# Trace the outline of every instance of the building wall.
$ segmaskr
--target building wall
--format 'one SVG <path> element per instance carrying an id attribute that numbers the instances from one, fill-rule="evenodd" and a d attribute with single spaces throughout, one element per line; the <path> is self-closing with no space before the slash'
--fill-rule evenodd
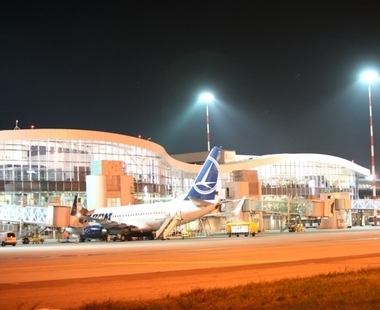
<path id="1" fill-rule="evenodd" d="M 18 130 L 0 131 L 0 204 L 29 205 L 46 205 L 51 203 L 65 205 L 70 205 L 75 194 L 79 194 L 86 206 L 86 178 L 90 173 L 92 161 L 108 160 L 121 162 L 122 174 L 131 176 L 133 180 L 133 186 L 128 185 L 129 181 L 123 181 L 123 187 L 132 187 L 133 199 L 124 195 L 120 201 L 133 202 L 151 202 L 180 195 L 191 186 L 200 166 L 187 164 L 171 158 L 162 147 L 153 142 L 138 138 L 116 134 L 92 131 L 63 129 L 28 129 Z M 119 204 L 111 201 L 107 204 Z"/>
<path id="2" fill-rule="evenodd" d="M 0 131 L 0 204 L 31 205 L 45 205 L 53 202 L 62 205 L 70 205 L 75 194 L 80 194 L 86 206 L 86 177 L 90 174 L 92 161 L 118 161 L 122 163 L 122 174 L 133 177 L 133 198 L 135 203 L 150 202 L 179 196 L 190 187 L 201 166 L 182 162 L 168 155 L 162 146 L 140 138 L 105 132 L 65 129 L 27 129 Z M 321 192 L 336 191 L 348 191 L 353 199 L 358 199 L 358 178 L 369 175 L 369 170 L 349 161 L 329 155 L 311 154 L 283 154 L 256 156 L 249 160 L 230 162 L 235 151 L 228 151 L 226 163 L 221 165 L 218 186 L 221 196 L 225 196 L 226 183 L 231 182 L 231 171 L 257 170 L 258 181 L 262 184 L 261 193 L 263 199 L 282 199 L 287 196 L 298 197 L 318 196 Z M 106 205 L 120 202 L 108 201 Z M 124 196 L 123 201 L 129 199 Z"/>

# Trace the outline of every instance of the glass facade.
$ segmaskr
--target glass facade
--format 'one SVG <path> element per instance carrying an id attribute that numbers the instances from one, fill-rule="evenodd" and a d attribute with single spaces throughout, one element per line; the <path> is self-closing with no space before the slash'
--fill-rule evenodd
<path id="1" fill-rule="evenodd" d="M 357 173 L 349 169 L 337 164 L 325 162 L 311 161 L 298 161 L 294 162 L 287 162 L 262 166 L 257 168 L 262 184 L 262 193 L 263 197 L 280 196 L 289 196 L 293 198 L 314 198 L 319 197 L 320 193 L 333 192 L 349 192 L 352 199 L 358 199 L 358 181 L 359 177 Z"/>
<path id="2" fill-rule="evenodd" d="M 340 192 L 350 193 L 351 200 L 355 200 L 359 199 L 359 179 L 369 175 L 369 170 L 359 166 L 349 161 L 332 156 L 313 154 L 280 154 L 274 155 L 257 157 L 241 164 L 235 166 L 242 170 L 256 170 L 261 189 L 261 201 L 269 200 L 273 201 L 280 200 L 285 202 L 287 198 L 298 199 L 319 199 L 321 193 Z M 222 173 L 222 184 L 233 181 L 230 176 L 229 172 Z M 235 165 L 228 165 L 232 167 Z"/>
<path id="3" fill-rule="evenodd" d="M 100 160 L 119 161 L 123 162 L 123 172 L 134 177 L 134 193 L 136 201 L 147 202 L 152 202 L 159 199 L 168 199 L 181 194 L 190 187 L 196 174 L 174 169 L 165 160 L 161 155 L 142 147 L 106 141 L 73 139 L 61 140 L 51 139 L 18 140 L 0 141 L 0 204 L 7 204 L 29 206 L 37 205 L 44 206 L 50 203 L 57 203 L 65 205 L 71 205 L 72 197 L 77 194 L 85 199 L 86 195 L 86 175 L 90 174 L 90 168 L 91 162 Z"/>
<path id="4" fill-rule="evenodd" d="M 133 190 L 134 200 L 139 203 L 149 203 L 173 198 L 182 195 L 191 186 L 200 166 L 187 164 L 176 160 L 168 155 L 162 147 L 153 142 L 128 136 L 110 133 L 80 130 L 50 129 L 0 131 L 0 205 L 45 206 L 52 203 L 71 205 L 74 194 L 84 198 L 82 203 L 86 204 L 86 175 L 90 175 L 91 161 L 121 161 L 123 173 L 133 177 Z M 221 164 L 218 188 L 222 197 L 226 182 L 230 182 L 231 171 L 240 170 L 256 170 L 261 187 L 261 200 L 269 200 L 292 198 L 318 198 L 321 193 L 332 192 L 349 192 L 352 200 L 359 199 L 358 179 L 369 175 L 369 170 L 343 159 L 332 156 L 315 154 L 279 154 L 251 157 L 247 160 Z"/>

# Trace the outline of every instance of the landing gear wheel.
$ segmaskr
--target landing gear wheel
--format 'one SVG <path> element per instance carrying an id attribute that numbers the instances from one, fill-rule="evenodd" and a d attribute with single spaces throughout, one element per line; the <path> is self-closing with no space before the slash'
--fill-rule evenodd
<path id="1" fill-rule="evenodd" d="M 127 242 L 128 241 L 132 241 L 132 237 L 129 233 L 126 237 Z"/>
<path id="2" fill-rule="evenodd" d="M 122 234 L 120 237 L 120 239 L 122 242 L 126 241 L 126 235 Z"/>
<path id="3" fill-rule="evenodd" d="M 25 244 L 29 244 L 30 241 L 29 238 L 26 237 L 22 239 L 22 243 Z"/>

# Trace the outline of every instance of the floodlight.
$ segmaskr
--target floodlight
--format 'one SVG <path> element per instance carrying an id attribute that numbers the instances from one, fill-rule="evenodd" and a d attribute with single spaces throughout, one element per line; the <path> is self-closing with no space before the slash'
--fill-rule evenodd
<path id="1" fill-rule="evenodd" d="M 212 102 L 214 99 L 214 95 L 210 93 L 206 92 L 208 93 L 202 93 L 199 98 L 200 100 L 200 101 L 208 103 Z"/>
<path id="2" fill-rule="evenodd" d="M 372 82 L 379 80 L 379 76 L 378 76 L 377 72 L 376 72 L 372 70 L 368 70 L 370 71 L 366 71 L 361 74 L 361 80 L 362 80 L 369 83 Z"/>

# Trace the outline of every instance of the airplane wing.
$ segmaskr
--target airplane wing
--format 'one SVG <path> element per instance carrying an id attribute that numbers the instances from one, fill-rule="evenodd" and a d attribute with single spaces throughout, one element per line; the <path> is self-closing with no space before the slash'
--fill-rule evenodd
<path id="1" fill-rule="evenodd" d="M 83 218 L 91 222 L 95 222 L 99 224 L 106 229 L 113 229 L 111 230 L 120 229 L 120 232 L 121 231 L 127 228 L 132 228 L 144 231 L 149 230 L 151 230 L 150 226 L 145 223 L 138 221 L 133 220 L 127 223 L 120 222 L 107 220 L 105 219 L 94 218 L 90 216 L 84 216 L 80 217 Z"/>
<path id="2" fill-rule="evenodd" d="M 216 203 L 213 202 L 209 202 L 211 201 L 202 200 L 194 197 L 189 197 L 189 198 L 194 205 L 198 207 L 205 207 Z M 219 205 L 219 202 L 218 203 Z"/>
<path id="3" fill-rule="evenodd" d="M 202 217 L 207 217 L 205 218 L 209 217 L 212 218 L 224 216 L 225 214 L 221 212 L 214 212 L 207 214 Z"/>

